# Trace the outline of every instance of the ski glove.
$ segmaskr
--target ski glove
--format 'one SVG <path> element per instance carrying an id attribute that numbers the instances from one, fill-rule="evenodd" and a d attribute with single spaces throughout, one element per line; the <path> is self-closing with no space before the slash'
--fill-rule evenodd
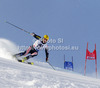
<path id="1" fill-rule="evenodd" d="M 46 58 L 46 62 L 48 62 L 48 58 Z"/>
<path id="2" fill-rule="evenodd" d="M 34 33 L 31 33 L 29 34 L 38 40 L 42 37 Z"/>
<path id="3" fill-rule="evenodd" d="M 30 33 L 31 36 L 34 36 L 36 34 L 34 33 Z"/>

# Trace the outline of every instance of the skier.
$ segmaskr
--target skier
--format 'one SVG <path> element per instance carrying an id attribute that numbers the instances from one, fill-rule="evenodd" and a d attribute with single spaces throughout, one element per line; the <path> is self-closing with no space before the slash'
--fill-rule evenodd
<path id="1" fill-rule="evenodd" d="M 26 59 L 27 60 L 33 57 L 38 55 L 38 51 L 42 48 L 45 48 L 46 58 L 46 63 L 48 60 L 49 53 L 48 52 L 48 48 L 47 44 L 46 44 L 49 39 L 49 36 L 48 35 L 44 35 L 44 37 L 42 38 L 38 35 L 34 33 L 31 33 L 32 36 L 37 39 L 33 45 L 29 46 L 29 48 L 25 51 L 14 55 L 15 57 L 20 56 L 25 56 L 22 61 L 23 63 Z M 31 55 L 28 55 L 29 54 Z"/>

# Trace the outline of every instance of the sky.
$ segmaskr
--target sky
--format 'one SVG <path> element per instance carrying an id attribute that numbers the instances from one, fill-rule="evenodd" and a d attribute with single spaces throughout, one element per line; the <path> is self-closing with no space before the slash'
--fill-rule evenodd
<path id="1" fill-rule="evenodd" d="M 69 47 L 70 49 L 64 50 L 50 50 L 49 55 L 49 60 L 51 64 L 58 67 L 63 68 L 64 58 L 64 54 L 67 61 L 71 61 L 71 57 L 73 56 L 74 64 L 74 71 L 79 73 L 84 74 L 85 57 L 86 53 L 86 49 L 87 41 L 89 44 L 89 49 L 92 53 L 95 47 L 95 42 L 97 46 L 97 60 L 98 74 L 100 71 L 100 58 L 99 60 L 100 54 L 100 43 L 99 39 L 100 27 L 100 4 L 99 6 L 100 0 L 0 0 L 0 38 L 4 38 L 10 40 L 19 46 L 29 46 L 33 44 L 34 42 L 34 38 L 28 34 L 6 23 L 5 21 L 8 21 L 30 32 L 33 32 L 41 36 L 45 35 L 45 34 L 49 35 L 50 39 L 48 46 L 58 47 L 60 46 Z M 86 73 L 90 75 L 95 73 L 95 62 L 93 61 L 88 61 L 87 64 L 87 68 Z M 45 55 L 44 51 L 40 51 L 38 56 L 36 58 L 42 60 L 40 61 L 45 61 Z M 70 48 L 73 47 L 77 49 L 72 49 Z M 57 41 L 61 39 L 61 42 Z"/>

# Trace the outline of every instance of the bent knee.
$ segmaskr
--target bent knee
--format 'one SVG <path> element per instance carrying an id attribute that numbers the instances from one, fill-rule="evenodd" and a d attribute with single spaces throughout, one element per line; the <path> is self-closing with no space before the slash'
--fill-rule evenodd
<path id="1" fill-rule="evenodd" d="M 37 56 L 38 54 L 39 53 L 35 52 L 30 55 L 34 56 Z"/>

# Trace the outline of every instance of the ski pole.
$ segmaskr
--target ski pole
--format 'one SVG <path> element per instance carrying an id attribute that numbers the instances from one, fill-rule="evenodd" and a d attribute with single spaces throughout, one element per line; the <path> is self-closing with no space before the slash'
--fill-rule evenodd
<path id="1" fill-rule="evenodd" d="M 48 61 L 47 63 L 55 70 L 55 69 Z"/>
<path id="2" fill-rule="evenodd" d="M 7 23 L 23 31 L 29 34 L 31 34 L 31 33 L 15 25 L 7 21 L 5 22 Z"/>

